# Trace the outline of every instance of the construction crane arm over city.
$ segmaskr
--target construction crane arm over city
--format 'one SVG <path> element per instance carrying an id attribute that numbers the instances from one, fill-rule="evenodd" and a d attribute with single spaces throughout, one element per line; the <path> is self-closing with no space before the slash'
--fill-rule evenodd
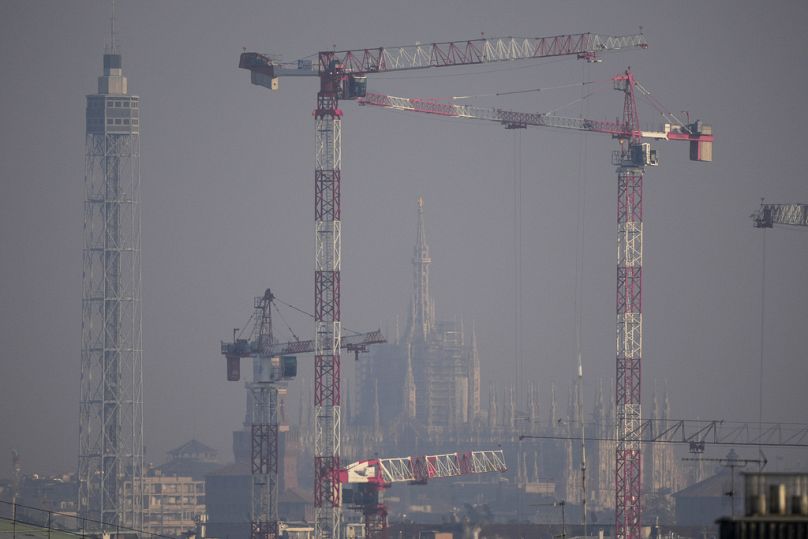
<path id="1" fill-rule="evenodd" d="M 340 483 L 352 485 L 353 489 L 346 491 L 346 502 L 363 513 L 366 539 L 383 539 L 387 537 L 387 510 L 381 497 L 381 492 L 395 483 L 426 484 L 428 480 L 494 472 L 505 473 L 507 469 L 502 450 L 458 452 L 448 454 L 394 458 L 377 458 L 355 462 L 340 471 Z"/>
<path id="2" fill-rule="evenodd" d="M 642 34 L 609 37 L 592 34 L 572 34 L 542 38 L 487 38 L 401 47 L 322 51 L 318 53 L 316 67 L 307 59 L 299 60 L 296 65 L 279 62 L 268 55 L 246 51 L 240 55 L 239 67 L 251 71 L 251 83 L 275 90 L 280 76 L 318 76 L 320 83 L 314 114 L 315 128 L 315 190 L 314 350 L 315 360 L 314 385 L 314 474 L 315 536 L 319 539 L 339 539 L 341 523 L 340 445 L 341 419 L 341 225 L 341 120 L 344 112 L 338 107 L 340 100 L 353 100 L 366 95 L 367 74 L 441 67 L 486 64 L 492 62 L 571 56 L 589 61 L 599 61 L 599 53 L 630 48 L 647 48 L 647 42 Z M 253 533 L 250 539 L 268 539 L 265 533 Z"/>
<path id="3" fill-rule="evenodd" d="M 560 116 L 555 114 L 518 112 L 496 108 L 487 108 L 446 103 L 427 99 L 409 98 L 370 93 L 359 99 L 357 104 L 380 107 L 400 111 L 418 112 L 448 117 L 483 120 L 500 123 L 507 129 L 525 128 L 529 126 L 558 128 L 606 134 L 616 137 L 672 141 L 676 140 L 692 142 L 695 146 L 690 150 L 703 161 L 711 161 L 711 144 L 713 140 L 712 130 L 699 121 L 690 124 L 676 123 L 665 123 L 657 130 L 640 130 L 621 122 L 602 121 L 582 118 Z M 630 76 L 630 71 L 612 78 L 615 82 L 626 80 Z"/>
<path id="4" fill-rule="evenodd" d="M 341 339 L 341 347 L 349 351 L 367 351 L 366 346 L 387 342 L 380 329 L 374 331 L 347 336 Z M 280 343 L 274 343 L 270 346 L 269 354 L 274 356 L 310 353 L 315 350 L 313 338 L 307 340 L 291 341 Z M 222 354 L 240 357 L 249 357 L 258 352 L 257 341 L 250 341 L 246 339 L 238 339 L 233 342 L 222 342 Z"/>
<path id="5" fill-rule="evenodd" d="M 282 76 L 320 76 L 330 72 L 334 64 L 341 66 L 342 72 L 356 75 L 437 67 L 446 67 L 570 55 L 590 61 L 599 61 L 599 53 L 632 48 L 647 48 L 647 42 L 643 34 L 610 36 L 588 33 L 539 37 L 509 37 L 479 38 L 470 40 L 391 47 L 382 47 L 336 51 L 322 51 L 318 52 L 318 66 L 308 59 L 301 59 L 294 63 L 285 63 L 269 55 L 252 52 L 242 53 L 239 67 L 249 70 L 256 75 L 252 83 L 277 90 L 277 81 L 273 87 L 272 80 Z"/>
<path id="6" fill-rule="evenodd" d="M 761 203 L 761 207 L 751 215 L 755 228 L 771 228 L 775 225 L 808 226 L 808 204 L 769 204 Z"/>
<path id="7" fill-rule="evenodd" d="M 341 471 L 341 482 L 346 483 L 369 483 L 386 485 L 398 482 L 425 483 L 431 479 L 491 472 L 504 472 L 508 470 L 501 450 L 458 452 L 446 454 L 415 457 L 385 458 L 377 458 L 354 462 Z"/>

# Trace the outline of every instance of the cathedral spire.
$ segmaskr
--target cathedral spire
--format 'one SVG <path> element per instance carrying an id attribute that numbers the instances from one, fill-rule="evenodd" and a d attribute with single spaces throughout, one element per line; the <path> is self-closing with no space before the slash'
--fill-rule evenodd
<path id="1" fill-rule="evenodd" d="M 426 240 L 426 234 L 424 222 L 424 198 L 420 195 L 417 200 L 418 208 L 418 216 L 417 237 L 412 260 L 414 285 L 413 296 L 407 330 L 407 337 L 410 342 L 426 342 L 432 329 L 434 312 L 429 289 L 429 265 L 431 261 L 429 250 Z"/>

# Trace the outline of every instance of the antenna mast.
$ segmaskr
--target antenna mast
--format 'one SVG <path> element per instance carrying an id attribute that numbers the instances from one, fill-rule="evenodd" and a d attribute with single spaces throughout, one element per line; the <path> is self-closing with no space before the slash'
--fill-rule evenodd
<path id="1" fill-rule="evenodd" d="M 112 11 L 110 21 L 110 36 L 109 53 L 113 54 L 117 52 L 116 35 L 115 23 L 116 21 L 116 12 L 115 8 L 116 4 L 115 0 L 112 0 L 111 4 L 112 6 Z"/>

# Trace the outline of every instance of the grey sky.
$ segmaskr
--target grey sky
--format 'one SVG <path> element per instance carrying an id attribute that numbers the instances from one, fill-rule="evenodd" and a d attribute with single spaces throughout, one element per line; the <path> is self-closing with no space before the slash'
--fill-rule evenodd
<path id="1" fill-rule="evenodd" d="M 808 72 L 804 39 L 808 8 L 803 2 L 492 1 L 166 1 L 118 1 L 120 46 L 130 91 L 142 99 L 142 172 L 145 431 L 148 461 L 162 462 L 165 451 L 195 436 L 230 458 L 230 433 L 243 419 L 243 386 L 227 382 L 218 343 L 249 317 L 253 297 L 270 286 L 279 298 L 309 310 L 313 302 L 313 121 L 316 80 L 282 80 L 278 93 L 253 86 L 236 64 L 242 48 L 279 54 L 290 60 L 332 47 L 352 48 L 509 35 L 536 36 L 584 32 L 623 35 L 644 27 L 650 49 L 611 55 L 596 66 L 565 60 L 370 77 L 369 91 L 417 97 L 483 94 L 606 79 L 630 65 L 640 81 L 674 112 L 684 110 L 714 125 L 717 139 L 713 164 L 689 163 L 686 144 L 658 144 L 661 165 L 645 176 L 644 399 L 648 405 L 654 380 L 669 387 L 675 416 L 757 420 L 760 346 L 761 236 L 748 217 L 763 195 L 771 202 L 808 202 L 803 131 L 808 122 L 805 95 Z M 477 323 L 484 386 L 513 380 L 513 170 L 522 169 L 524 347 L 528 376 L 538 382 L 545 407 L 554 382 L 564 396 L 575 367 L 573 292 L 579 168 L 585 181 L 583 358 L 590 408 L 596 380 L 614 376 L 615 175 L 609 159 L 615 144 L 608 137 L 535 130 L 514 133 L 492 125 L 415 117 L 343 103 L 343 324 L 355 329 L 393 328 L 396 315 L 404 316 L 410 291 L 417 194 L 424 195 L 437 316 Z M 77 460 L 85 94 L 94 93 L 108 31 L 108 1 L 5 1 L 0 4 L 0 283 L 0 341 L 3 345 L 0 396 L 0 477 L 8 475 L 10 448 L 18 448 L 28 471 L 73 471 Z M 765 420 L 807 421 L 808 231 L 777 229 L 767 232 Z M 579 88 L 502 98 L 482 98 L 474 103 L 541 112 L 576 99 Z M 621 112 L 620 96 L 611 90 L 567 111 L 611 120 Z M 289 315 L 298 336 L 309 335 L 312 323 Z M 290 391 L 289 405 L 296 419 L 299 382 Z M 659 120 L 646 105 L 639 112 L 643 124 Z M 353 372 L 352 358 L 345 357 L 347 379 Z M 311 368 L 301 369 L 308 387 Z"/>

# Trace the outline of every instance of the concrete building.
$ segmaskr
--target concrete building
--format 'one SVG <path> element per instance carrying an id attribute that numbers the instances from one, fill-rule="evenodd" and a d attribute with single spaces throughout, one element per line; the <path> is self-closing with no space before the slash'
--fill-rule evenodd
<path id="1" fill-rule="evenodd" d="M 725 517 L 718 520 L 720 539 L 748 539 L 801 538 L 808 537 L 808 473 L 744 473 L 743 478 L 745 501 L 745 510 L 742 516 Z"/>
<path id="2" fill-rule="evenodd" d="M 163 475 L 159 469 L 151 469 L 144 479 L 143 494 L 143 530 L 147 532 L 165 536 L 178 537 L 190 530 L 194 530 L 199 520 L 206 512 L 205 499 L 205 481 L 186 476 L 175 476 Z"/>
<path id="3" fill-rule="evenodd" d="M 169 460 L 163 465 L 148 469 L 143 484 L 143 528 L 146 532 L 175 537 L 195 528 L 206 512 L 206 489 L 205 476 L 219 467 L 217 451 L 194 439 L 168 452 Z"/>
<path id="4" fill-rule="evenodd" d="M 718 473 L 672 494 L 675 501 L 675 518 L 677 526 L 692 526 L 713 527 L 717 519 L 732 514 L 733 510 L 732 505 L 734 499 L 736 512 L 740 510 L 742 497 L 740 491 L 742 482 L 740 474 L 736 471 L 734 481 L 729 469 L 721 469 Z M 739 491 L 737 496 L 728 496 L 734 482 L 735 488 Z"/>
<path id="5" fill-rule="evenodd" d="M 169 460 L 157 468 L 163 476 L 181 476 L 190 477 L 196 480 L 203 480 L 207 474 L 221 467 L 216 450 L 215 450 L 195 439 L 192 440 L 168 452 Z"/>

